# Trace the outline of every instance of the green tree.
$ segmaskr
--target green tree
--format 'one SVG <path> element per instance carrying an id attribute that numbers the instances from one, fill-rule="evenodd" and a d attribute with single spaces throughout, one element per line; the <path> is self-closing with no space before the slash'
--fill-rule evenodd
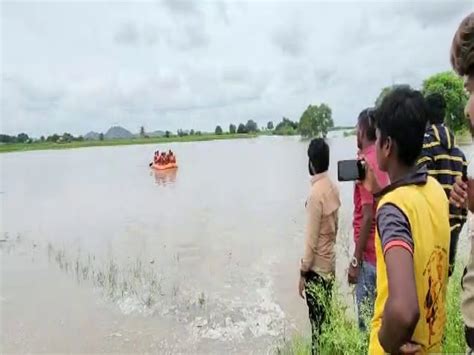
<path id="1" fill-rule="evenodd" d="M 215 134 L 218 135 L 222 135 L 223 133 L 223 131 L 220 125 L 219 125 L 217 126 L 216 126 L 215 130 Z"/>
<path id="2" fill-rule="evenodd" d="M 234 124 L 230 124 L 229 129 L 230 134 L 235 134 L 236 132 L 236 126 Z"/>
<path id="3" fill-rule="evenodd" d="M 248 120 L 245 126 L 246 128 L 247 133 L 259 132 L 258 131 L 258 127 L 257 123 L 252 120 Z"/>
<path id="4" fill-rule="evenodd" d="M 55 134 L 52 135 L 47 137 L 46 141 L 51 142 L 57 142 L 59 139 L 60 138 L 59 135 Z"/>
<path id="5" fill-rule="evenodd" d="M 140 129 L 140 137 L 144 138 L 146 135 L 145 129 L 144 126 L 141 126 Z"/>
<path id="6" fill-rule="evenodd" d="M 74 140 L 74 136 L 69 133 L 64 133 L 61 137 L 62 141 L 65 142 L 72 142 Z"/>
<path id="7" fill-rule="evenodd" d="M 325 137 L 329 129 L 333 127 L 334 125 L 332 118 L 332 112 L 329 106 L 323 103 L 320 105 L 309 105 L 307 109 L 303 113 L 300 119 L 299 125 L 299 129 L 302 136 L 310 138 L 313 137 L 321 136 Z"/>
<path id="8" fill-rule="evenodd" d="M 239 134 L 243 134 L 248 133 L 246 125 L 245 125 L 242 123 L 240 123 L 238 127 L 237 132 Z"/>
<path id="9" fill-rule="evenodd" d="M 19 134 L 18 134 L 17 138 L 17 142 L 21 143 L 25 143 L 29 140 L 29 136 L 25 133 L 21 133 Z"/>
<path id="10" fill-rule="evenodd" d="M 166 131 L 165 133 L 165 137 L 168 138 L 170 138 L 171 134 L 171 132 L 170 131 Z"/>
<path id="11" fill-rule="evenodd" d="M 297 133 L 298 127 L 298 123 L 294 122 L 289 119 L 285 117 L 283 117 L 281 122 L 279 122 L 275 128 L 274 133 L 277 135 L 296 135 Z"/>
<path id="12" fill-rule="evenodd" d="M 267 128 L 268 130 L 272 130 L 274 129 L 274 125 L 272 121 L 269 121 L 267 124 Z"/>
<path id="13" fill-rule="evenodd" d="M 191 129 L 189 134 L 191 135 L 195 135 L 195 133 L 194 129 Z"/>
<path id="14" fill-rule="evenodd" d="M 457 132 L 468 127 L 464 114 L 464 108 L 468 100 L 468 96 L 464 88 L 463 80 L 451 71 L 447 71 L 433 75 L 424 81 L 423 86 L 423 94 L 426 96 L 430 94 L 437 93 L 442 95 L 446 102 L 446 113 L 445 122 L 453 131 Z"/>
<path id="15" fill-rule="evenodd" d="M 101 133 L 99 135 L 99 140 L 102 141 L 104 140 L 104 135 L 105 134 Z"/>
<path id="16" fill-rule="evenodd" d="M 15 143 L 17 141 L 17 137 L 15 136 L 11 136 L 3 134 L 0 134 L 0 142 L 3 143 Z"/>
<path id="17" fill-rule="evenodd" d="M 45 141 L 45 137 L 43 135 L 40 137 L 40 141 L 43 142 Z"/>

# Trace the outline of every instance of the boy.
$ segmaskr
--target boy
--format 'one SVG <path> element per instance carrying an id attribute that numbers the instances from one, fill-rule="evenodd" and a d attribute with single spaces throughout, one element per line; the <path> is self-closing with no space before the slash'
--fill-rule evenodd
<path id="1" fill-rule="evenodd" d="M 375 240 L 377 259 L 377 294 L 369 346 L 369 354 L 399 353 L 414 353 L 441 352 L 441 345 L 446 320 L 445 307 L 445 300 L 448 277 L 448 267 L 450 232 L 448 200 L 440 184 L 428 175 L 426 167 L 416 168 L 416 161 L 421 152 L 427 119 L 426 104 L 420 92 L 405 87 L 394 90 L 386 96 L 376 113 L 376 152 L 379 168 L 389 174 L 391 184 L 377 194 L 380 198 L 376 215 L 377 231 Z M 369 171 L 366 185 L 370 185 L 374 173 Z"/>

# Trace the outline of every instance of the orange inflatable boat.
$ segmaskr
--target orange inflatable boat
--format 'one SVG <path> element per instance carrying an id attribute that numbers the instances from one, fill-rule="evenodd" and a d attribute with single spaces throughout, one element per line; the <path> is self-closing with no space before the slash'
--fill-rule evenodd
<path id="1" fill-rule="evenodd" d="M 171 163 L 163 165 L 154 164 L 154 162 L 151 166 L 151 168 L 158 170 L 162 170 L 177 169 L 178 167 L 177 163 Z"/>

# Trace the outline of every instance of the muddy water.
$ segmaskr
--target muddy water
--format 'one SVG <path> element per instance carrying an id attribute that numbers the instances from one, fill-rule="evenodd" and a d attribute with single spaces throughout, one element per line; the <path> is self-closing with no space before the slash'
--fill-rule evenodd
<path id="1" fill-rule="evenodd" d="M 282 338 L 296 331 L 307 332 L 306 307 L 296 294 L 298 262 L 301 255 L 304 223 L 304 204 L 309 185 L 305 155 L 306 145 L 295 138 L 262 137 L 258 139 L 178 144 L 167 146 L 138 146 L 94 148 L 65 151 L 48 151 L 1 155 L 1 283 L 1 344 L 3 352 L 125 352 L 260 353 L 272 350 Z M 350 249 L 351 183 L 341 186 L 343 199 L 342 226 L 338 246 L 338 278 L 342 280 Z M 148 160 L 153 150 L 171 147 L 177 154 L 180 166 L 177 172 L 149 172 Z M 333 164 L 330 172 L 335 176 L 335 160 L 354 157 L 355 139 L 333 138 L 331 142 Z M 350 303 L 350 289 L 343 286 L 342 291 Z"/>

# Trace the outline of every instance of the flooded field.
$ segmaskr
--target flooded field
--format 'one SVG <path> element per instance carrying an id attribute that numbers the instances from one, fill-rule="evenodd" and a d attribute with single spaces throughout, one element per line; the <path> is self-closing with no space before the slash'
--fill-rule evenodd
<path id="1" fill-rule="evenodd" d="M 0 246 L 1 268 L 1 290 L 0 299 L 2 352 L 81 352 L 252 353 L 272 352 L 281 340 L 296 331 L 307 332 L 306 306 L 297 295 L 298 262 L 303 249 L 304 205 L 309 185 L 306 154 L 307 143 L 295 138 L 262 137 L 258 139 L 177 144 L 168 146 L 136 146 L 93 148 L 64 151 L 44 151 L 0 155 L 1 173 L 0 200 L 2 204 Z M 343 206 L 341 210 L 342 228 L 338 242 L 338 275 L 345 298 L 351 303 L 351 290 L 344 284 L 344 275 L 351 249 L 352 184 L 341 184 Z M 154 150 L 172 148 L 178 156 L 179 170 L 172 172 L 151 172 L 147 165 Z M 352 158 L 355 154 L 355 138 L 334 138 L 330 140 L 332 160 L 331 173 L 335 178 L 336 160 Z M 466 154 L 469 160 L 474 152 L 471 145 Z"/>

